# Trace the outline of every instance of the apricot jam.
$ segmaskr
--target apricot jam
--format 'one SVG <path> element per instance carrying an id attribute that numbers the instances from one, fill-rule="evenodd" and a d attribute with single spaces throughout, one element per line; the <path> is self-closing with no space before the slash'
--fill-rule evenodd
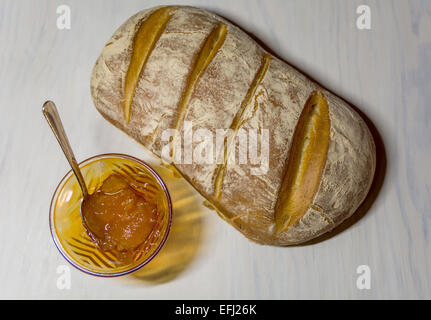
<path id="1" fill-rule="evenodd" d="M 153 229 L 158 219 L 158 210 L 157 203 L 146 197 L 136 189 L 121 175 L 114 173 L 107 177 L 99 188 L 85 199 L 82 205 L 81 212 L 88 232 L 90 236 L 103 251 L 109 251 L 113 250 L 121 253 L 120 259 L 124 261 L 131 261 L 136 252 L 145 241 Z"/>

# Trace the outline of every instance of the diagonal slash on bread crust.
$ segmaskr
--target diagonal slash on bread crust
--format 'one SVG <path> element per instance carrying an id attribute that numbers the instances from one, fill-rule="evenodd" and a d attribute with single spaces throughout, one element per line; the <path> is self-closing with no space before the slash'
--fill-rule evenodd
<path id="1" fill-rule="evenodd" d="M 244 115 L 254 96 L 258 87 L 262 81 L 265 75 L 270 63 L 271 57 L 269 54 L 264 54 L 260 67 L 255 76 L 243 101 L 239 110 L 235 116 L 230 127 L 232 133 L 224 147 L 224 162 L 218 167 L 215 175 L 214 192 L 214 198 L 220 198 L 222 188 L 224 175 L 226 170 L 227 163 L 229 156 L 230 150 L 232 147 L 234 140 L 239 128 L 242 124 Z"/>
<path id="2" fill-rule="evenodd" d="M 183 122 L 187 109 L 188 104 L 192 95 L 194 89 L 200 77 L 212 60 L 225 41 L 227 31 L 227 27 L 224 23 L 220 23 L 211 33 L 207 38 L 196 59 L 193 67 L 187 79 L 186 86 L 178 106 L 177 113 L 178 113 L 174 124 L 174 129 L 178 131 Z M 179 135 L 175 134 L 172 140 L 172 147 L 171 156 L 174 157 L 176 150 L 176 141 Z"/>
<path id="3" fill-rule="evenodd" d="M 321 92 L 313 92 L 308 99 L 302 111 L 294 133 L 286 170 L 277 201 L 275 214 L 276 220 L 276 233 L 280 233 L 286 231 L 289 227 L 297 222 L 306 212 L 310 206 L 320 183 L 321 177 L 326 161 L 330 138 L 330 123 L 328 105 L 324 96 Z"/>
<path id="4" fill-rule="evenodd" d="M 126 75 L 124 89 L 124 98 L 123 111 L 126 122 L 129 123 L 132 103 L 136 87 L 139 81 L 140 76 L 151 53 L 170 19 L 173 13 L 174 7 L 168 6 L 159 9 L 153 12 L 146 20 L 142 22 L 139 28 L 136 32 L 133 41 L 133 49 L 129 67 Z"/>

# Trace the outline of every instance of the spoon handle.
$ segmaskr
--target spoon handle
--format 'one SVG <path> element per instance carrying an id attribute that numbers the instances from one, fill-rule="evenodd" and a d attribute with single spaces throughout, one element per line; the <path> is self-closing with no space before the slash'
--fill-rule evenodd
<path id="1" fill-rule="evenodd" d="M 48 101 L 43 104 L 42 111 L 46 119 L 63 151 L 77 179 L 82 191 L 84 199 L 88 196 L 88 191 L 85 182 L 74 155 L 66 134 L 59 115 L 57 109 L 53 101 Z"/>

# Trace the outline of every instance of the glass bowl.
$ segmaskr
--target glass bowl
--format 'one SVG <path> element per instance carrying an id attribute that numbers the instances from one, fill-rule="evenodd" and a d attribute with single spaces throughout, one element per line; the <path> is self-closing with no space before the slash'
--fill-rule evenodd
<path id="1" fill-rule="evenodd" d="M 103 154 L 89 158 L 79 164 L 90 194 L 97 190 L 108 176 L 113 173 L 122 174 L 133 178 L 135 183 L 139 182 L 152 196 L 156 197 L 160 213 L 157 222 L 133 261 L 127 264 L 117 258 L 118 253 L 101 250 L 88 235 L 82 223 L 80 209 L 82 194 L 77 181 L 71 170 L 68 172 L 58 185 L 52 199 L 50 209 L 50 228 L 52 237 L 56 246 L 65 259 L 75 267 L 84 272 L 95 276 L 112 277 L 128 274 L 139 269 L 149 262 L 160 250 L 166 241 L 170 230 L 172 217 L 172 205 L 168 190 L 161 178 L 151 167 L 142 161 L 131 156 L 120 154 Z"/>

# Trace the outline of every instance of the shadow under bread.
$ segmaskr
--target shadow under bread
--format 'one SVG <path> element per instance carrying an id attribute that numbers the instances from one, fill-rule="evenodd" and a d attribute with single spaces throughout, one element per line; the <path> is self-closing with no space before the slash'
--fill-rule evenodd
<path id="1" fill-rule="evenodd" d="M 164 246 L 158 254 L 145 266 L 130 275 L 130 277 L 141 280 L 150 284 L 158 284 L 167 282 L 177 277 L 190 266 L 193 261 L 197 256 L 202 246 L 203 234 L 203 219 L 204 209 L 201 199 L 191 185 L 177 173 L 166 167 L 154 165 L 153 167 L 160 175 L 167 186 L 170 193 L 173 209 L 172 223 L 170 233 Z"/>

